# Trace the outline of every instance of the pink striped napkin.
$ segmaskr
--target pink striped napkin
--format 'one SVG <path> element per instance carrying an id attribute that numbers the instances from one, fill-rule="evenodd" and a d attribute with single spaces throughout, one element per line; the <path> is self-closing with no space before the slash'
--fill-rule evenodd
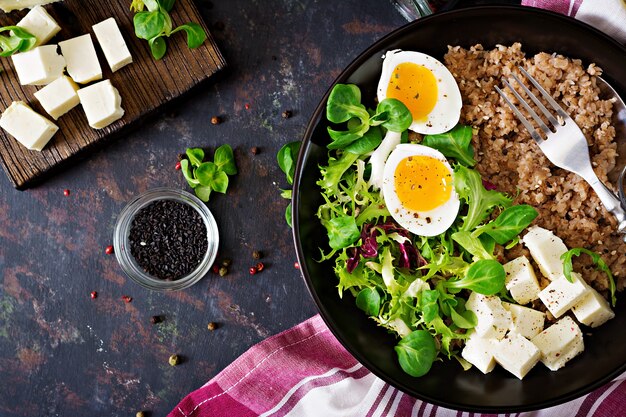
<path id="1" fill-rule="evenodd" d="M 522 5 L 540 8 L 549 10 L 569 16 L 585 22 L 608 34 L 623 43 L 626 43 L 626 2 L 623 0 L 522 0 Z"/>
<path id="2" fill-rule="evenodd" d="M 488 415 L 460 412 L 440 407 L 417 400 L 388 385 L 372 374 L 346 351 L 334 337 L 319 316 L 314 317 L 278 335 L 272 337 L 254 346 L 201 388 L 191 393 L 180 402 L 168 417 L 236 417 L 283 416 L 364 417 L 419 416 L 442 417 L 479 417 Z M 585 21 L 626 44 L 626 3 L 622 0 L 522 0 L 523 5 L 549 9 Z M 556 407 L 533 412 L 515 414 L 516 417 L 582 417 L 586 416 L 611 417 L 626 415 L 626 373 L 610 383 L 587 395 Z"/>
<path id="3" fill-rule="evenodd" d="M 320 316 L 316 316 L 284 332 L 255 345 L 204 386 L 189 395 L 170 413 L 168 417 L 279 417 L 287 416 L 328 417 L 390 417 L 394 416 L 473 417 L 488 416 L 475 413 L 464 413 L 440 407 L 417 400 L 388 385 L 372 374 L 343 348 L 326 326 Z M 626 408 L 626 373 L 598 390 L 571 402 L 540 411 L 514 414 L 518 417 L 576 417 L 591 416 L 614 417 L 624 415 Z"/>

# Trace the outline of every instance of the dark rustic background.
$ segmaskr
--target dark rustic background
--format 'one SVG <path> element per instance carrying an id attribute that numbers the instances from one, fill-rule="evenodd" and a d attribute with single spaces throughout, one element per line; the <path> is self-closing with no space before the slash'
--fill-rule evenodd
<path id="1" fill-rule="evenodd" d="M 287 185 L 275 162 L 275 153 L 285 143 L 302 137 L 308 118 L 332 81 L 352 59 L 374 41 L 405 23 L 387 0 L 303 1 L 284 0 L 264 1 L 233 0 L 196 2 L 230 67 L 213 80 L 165 108 L 131 133 L 109 144 L 35 188 L 21 192 L 14 189 L 4 174 L 0 175 L 0 416 L 133 416 L 137 410 L 150 410 L 152 416 L 165 416 L 185 394 L 202 385 L 252 345 L 315 314 L 316 309 L 297 270 L 290 229 L 285 224 L 283 215 L 286 202 L 279 197 L 279 188 Z M 202 146 L 213 150 L 224 142 L 233 145 L 239 170 L 225 195 L 214 195 L 208 205 L 214 214 L 221 232 L 220 256 L 234 260 L 230 274 L 223 278 L 211 273 L 188 290 L 170 293 L 150 292 L 125 278 L 114 257 L 103 252 L 110 243 L 116 216 L 131 197 L 157 186 L 188 188 L 179 171 L 174 170 L 177 154 L 189 147 Z M 266 270 L 254 276 L 249 276 L 253 250 L 263 251 Z M 172 352 L 181 355 L 185 362 L 175 368 L 167 363 Z M 151 315 L 164 315 L 164 323 L 150 324 Z M 218 322 L 220 328 L 212 332 L 206 330 L 208 321 Z M 212 115 L 219 115 L 224 122 L 215 126 L 209 123 Z M 280 117 L 285 109 L 294 112 L 290 119 Z M 461 0 L 463 6 L 489 2 Z M 134 298 L 129 304 L 120 299 L 124 294 Z M 90 298 L 91 290 L 99 292 L 95 301 Z M 251 148 L 257 146 L 260 152 L 253 156 Z"/>

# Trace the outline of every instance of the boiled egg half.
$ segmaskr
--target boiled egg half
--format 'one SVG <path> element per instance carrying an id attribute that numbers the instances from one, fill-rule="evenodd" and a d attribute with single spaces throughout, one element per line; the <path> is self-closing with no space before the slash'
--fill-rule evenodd
<path id="1" fill-rule="evenodd" d="M 410 111 L 413 117 L 413 121 L 409 129 L 415 132 L 423 134 L 437 134 L 446 132 L 453 128 L 459 121 L 462 102 L 459 88 L 454 78 L 450 72 L 440 61 L 426 54 L 410 51 L 394 50 L 386 53 L 383 62 L 382 71 L 377 90 L 377 96 L 379 102 L 387 98 L 394 98 L 400 100 Z"/>
<path id="2" fill-rule="evenodd" d="M 453 223 L 457 216 L 460 204 L 458 195 L 454 188 L 453 171 L 443 154 L 432 148 L 417 144 L 399 144 L 393 151 L 385 163 L 382 188 L 384 200 L 390 213 L 396 222 L 414 234 L 421 236 L 436 236 L 446 231 Z"/>

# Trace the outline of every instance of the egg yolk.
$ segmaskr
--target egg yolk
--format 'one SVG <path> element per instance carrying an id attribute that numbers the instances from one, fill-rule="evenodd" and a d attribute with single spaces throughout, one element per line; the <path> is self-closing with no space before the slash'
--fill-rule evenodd
<path id="1" fill-rule="evenodd" d="M 398 99 L 410 110 L 414 121 L 423 121 L 434 108 L 438 97 L 438 88 L 436 78 L 430 70 L 423 66 L 410 62 L 397 64 L 393 72 L 387 88 L 386 97 Z"/>
<path id="2" fill-rule="evenodd" d="M 403 206 L 414 211 L 429 211 L 439 206 L 448 201 L 451 195 L 453 185 L 452 176 L 449 169 L 438 159 L 428 156 L 415 155 L 405 158 L 398 164 L 395 170 L 394 180 L 396 193 Z"/>

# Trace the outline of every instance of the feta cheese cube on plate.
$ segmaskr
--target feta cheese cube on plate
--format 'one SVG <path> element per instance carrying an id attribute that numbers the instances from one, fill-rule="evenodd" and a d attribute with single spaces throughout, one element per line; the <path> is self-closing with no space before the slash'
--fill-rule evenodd
<path id="1" fill-rule="evenodd" d="M 67 71 L 74 81 L 81 84 L 85 84 L 95 80 L 102 80 L 102 70 L 96 52 L 94 44 L 89 34 L 80 36 L 63 41 L 58 43 L 67 63 Z"/>
<path id="2" fill-rule="evenodd" d="M 11 57 L 21 85 L 45 85 L 57 79 L 62 75 L 66 65 L 66 62 L 63 56 L 57 54 L 57 45 L 43 45 L 29 51 L 15 54 Z"/>
<path id="3" fill-rule="evenodd" d="M 577 303 L 572 307 L 572 311 L 579 322 L 593 328 L 601 325 L 615 316 L 607 300 L 594 289 L 588 286 L 588 293 Z"/>
<path id="4" fill-rule="evenodd" d="M 473 311 L 477 318 L 477 323 L 475 327 L 475 332 L 480 336 L 484 338 L 489 338 L 502 339 L 510 327 L 511 323 L 511 314 L 505 310 L 499 297 L 495 296 L 487 296 L 472 292 L 466 303 L 466 309 Z"/>
<path id="5" fill-rule="evenodd" d="M 544 327 L 545 315 L 544 313 L 531 308 L 505 302 L 503 302 L 503 307 L 511 313 L 512 321 L 511 330 L 513 330 L 525 337 L 530 339 L 542 331 Z"/>
<path id="6" fill-rule="evenodd" d="M 114 18 L 111 17 L 93 26 L 93 30 L 100 45 L 107 61 L 112 71 L 114 72 L 133 61 L 129 50 L 125 42 L 121 32 Z"/>
<path id="7" fill-rule="evenodd" d="M 58 127 L 47 119 L 34 111 L 25 103 L 21 101 L 17 101 L 12 103 L 2 114 L 0 118 L 0 126 L 27 148 L 31 150 L 41 151 L 57 131 Z"/>
<path id="8" fill-rule="evenodd" d="M 565 316 L 533 338 L 532 341 L 541 352 L 541 362 L 553 372 L 563 367 L 566 363 L 584 350 L 583 336 L 579 327 L 571 317 Z"/>
<path id="9" fill-rule="evenodd" d="M 48 13 L 43 7 L 38 5 L 28 12 L 16 25 L 26 30 L 37 38 L 36 46 L 38 46 L 46 43 L 62 29 L 53 18 Z"/>
<path id="10" fill-rule="evenodd" d="M 494 368 L 496 364 L 493 354 L 498 341 L 497 339 L 487 338 L 483 338 L 474 332 L 466 341 L 461 356 L 470 363 L 478 368 L 482 372 L 485 374 L 491 372 Z"/>
<path id="11" fill-rule="evenodd" d="M 551 280 L 558 279 L 563 273 L 563 262 L 560 258 L 567 250 L 567 248 L 561 239 L 548 230 L 537 226 L 530 227 L 527 233 L 522 240 L 524 244 L 529 250 L 533 258 L 537 264 L 542 274 L 547 278 Z"/>
<path id="12" fill-rule="evenodd" d="M 121 97 L 117 89 L 111 84 L 110 80 L 105 80 L 80 89 L 77 93 L 88 120 L 90 126 L 97 129 L 103 128 L 124 116 L 124 111 L 121 107 Z"/>
<path id="13" fill-rule="evenodd" d="M 589 289 L 588 285 L 584 282 L 580 274 L 572 271 L 572 276 L 573 282 L 569 282 L 564 275 L 553 281 L 539 293 L 539 297 L 543 303 L 555 318 L 559 318 L 581 300 L 587 293 Z"/>
<path id="14" fill-rule="evenodd" d="M 77 93 L 78 87 L 70 77 L 62 76 L 35 93 L 34 94 L 48 114 L 56 120 L 62 115 L 66 113 L 80 103 L 80 101 Z"/>
<path id="15" fill-rule="evenodd" d="M 537 299 L 538 295 L 541 290 L 536 276 L 534 270 L 529 261 L 525 256 L 521 256 L 505 264 L 504 267 L 506 273 L 505 284 L 507 289 L 511 294 L 512 298 L 518 303 L 523 305 Z"/>
<path id="16" fill-rule="evenodd" d="M 503 368 L 510 372 L 518 378 L 521 379 L 534 367 L 541 357 L 541 352 L 532 342 L 516 332 L 509 332 L 502 340 L 498 341 L 494 351 L 494 358 Z"/>

